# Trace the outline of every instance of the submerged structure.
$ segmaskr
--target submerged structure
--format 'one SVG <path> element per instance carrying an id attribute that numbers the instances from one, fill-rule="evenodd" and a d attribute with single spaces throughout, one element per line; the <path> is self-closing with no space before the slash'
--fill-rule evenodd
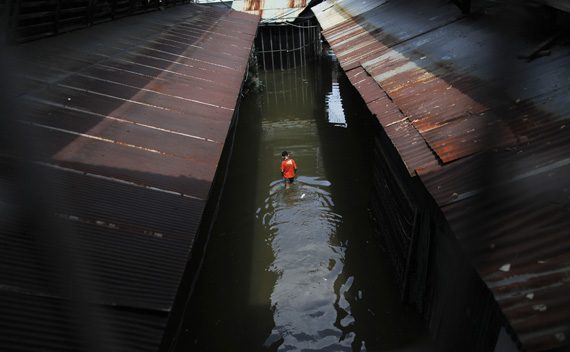
<path id="1" fill-rule="evenodd" d="M 570 244 L 568 233 L 570 222 L 570 133 L 570 46 L 569 15 L 558 2 L 513 4 L 482 1 L 457 1 L 460 6 L 440 1 L 325 1 L 313 8 L 327 40 L 349 78 L 379 122 L 371 215 L 390 225 L 376 230 L 388 255 L 403 298 L 421 312 L 433 336 L 442 350 L 483 351 L 544 351 L 568 345 L 570 338 Z"/>

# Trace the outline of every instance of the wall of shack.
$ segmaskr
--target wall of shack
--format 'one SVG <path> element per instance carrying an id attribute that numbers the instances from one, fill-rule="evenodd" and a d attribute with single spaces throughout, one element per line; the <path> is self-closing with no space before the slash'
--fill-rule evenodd
<path id="1" fill-rule="evenodd" d="M 409 172 L 389 138 L 380 126 L 375 145 L 375 154 L 373 170 L 374 182 L 371 193 L 371 214 L 375 223 L 375 230 L 393 273 L 403 301 L 419 311 L 422 315 L 438 350 L 447 351 L 457 350 L 466 351 L 495 351 L 500 331 L 505 321 L 490 290 L 476 273 L 447 224 L 442 213 L 417 176 L 410 176 Z"/>

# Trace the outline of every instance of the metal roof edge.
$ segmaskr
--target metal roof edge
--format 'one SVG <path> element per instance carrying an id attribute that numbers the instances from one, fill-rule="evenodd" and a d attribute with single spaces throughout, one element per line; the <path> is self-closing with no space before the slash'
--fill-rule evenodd
<path id="1" fill-rule="evenodd" d="M 13 59 L 1 72 L 7 95 L 2 96 L 2 130 L 4 134 L 0 154 L 0 182 L 3 216 L 0 226 L 0 313 L 7 338 L 0 341 L 0 349 L 18 348 L 32 350 L 59 351 L 62 346 L 81 351 L 86 345 L 99 350 L 156 351 L 161 340 L 209 195 L 229 129 L 233 120 L 260 17 L 226 9 L 204 5 L 189 4 L 131 17 L 12 47 L 0 59 Z"/>
<path id="2" fill-rule="evenodd" d="M 570 136 L 567 132 L 569 119 L 570 87 L 570 51 L 563 41 L 543 40 L 551 36 L 539 9 L 521 7 L 511 14 L 506 7 L 489 8 L 477 7 L 474 14 L 464 17 L 453 4 L 442 5 L 435 1 L 418 3 L 410 1 L 389 2 L 365 12 L 347 15 L 331 0 L 313 8 L 325 37 L 349 77 L 392 140 L 412 176 L 417 173 L 427 190 L 438 203 L 452 230 L 478 272 L 496 297 L 506 317 L 527 350 L 542 350 L 565 345 L 570 328 L 560 311 L 570 312 L 568 281 L 570 247 L 566 230 L 570 224 L 568 201 L 570 194 Z M 520 16 L 525 25 L 514 22 L 502 28 L 499 21 L 510 14 Z M 422 154 L 413 149 L 420 139 L 434 154 Z M 545 49 L 544 57 L 523 55 Z M 562 20 L 555 23 L 566 29 L 565 39 L 569 33 Z M 435 154 L 441 163 L 429 163 Z M 343 1 L 343 8 L 358 1 Z M 556 265 L 561 270 L 549 270 Z M 533 293 L 532 301 L 526 296 Z"/>

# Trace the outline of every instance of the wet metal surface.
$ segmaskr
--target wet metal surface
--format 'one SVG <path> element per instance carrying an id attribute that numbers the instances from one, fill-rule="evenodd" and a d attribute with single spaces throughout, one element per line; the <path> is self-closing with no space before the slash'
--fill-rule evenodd
<path id="1" fill-rule="evenodd" d="M 527 350 L 542 350 L 566 344 L 570 333 L 569 266 L 568 215 L 570 142 L 568 131 L 570 96 L 570 50 L 564 40 L 554 41 L 548 56 L 526 60 L 519 57 L 530 52 L 552 35 L 552 28 L 539 21 L 544 15 L 542 8 L 507 8 L 476 2 L 472 4 L 473 16 L 463 17 L 457 7 L 436 2 L 376 2 L 376 8 L 358 10 L 361 2 L 351 1 L 340 3 L 326 1 L 314 8 L 327 39 L 344 69 L 386 131 L 412 175 L 417 173 L 446 216 L 448 222 L 480 275 L 493 292 L 514 332 L 513 337 L 522 343 Z M 559 23 L 567 22 L 568 14 L 559 13 Z M 567 41 L 568 31 L 560 35 Z"/>
<path id="2" fill-rule="evenodd" d="M 430 346 L 420 318 L 402 307 L 372 228 L 367 208 L 370 188 L 373 120 L 335 61 L 330 58 L 321 65 L 310 65 L 295 70 L 266 72 L 260 77 L 266 88 L 259 96 L 246 96 L 240 108 L 234 155 L 231 161 L 226 185 L 195 293 L 191 301 L 176 350 L 223 351 L 237 349 L 251 351 L 263 350 L 274 351 L 299 350 L 340 351 L 375 350 L 408 351 L 428 351 Z M 297 179 L 288 189 L 282 181 L 279 169 L 283 149 L 290 152 L 298 167 Z"/>
<path id="3" fill-rule="evenodd" d="M 370 75 L 361 66 L 346 72 L 352 84 L 357 88 L 369 109 L 377 118 L 388 134 L 411 174 L 414 174 L 415 170 L 438 164 L 437 157 L 417 130 L 388 95 L 378 85 Z"/>
<path id="4" fill-rule="evenodd" d="M 56 37 L 9 48 L 12 87 L 7 88 L 9 104 L 3 104 L 3 136 L 0 161 L 0 189 L 2 193 L 2 217 L 0 241 L 0 308 L 3 350 L 14 348 L 31 349 L 40 344 L 43 350 L 80 350 L 157 351 L 204 210 L 238 100 L 259 18 L 227 9 L 187 5 L 159 12 L 125 19 Z"/>

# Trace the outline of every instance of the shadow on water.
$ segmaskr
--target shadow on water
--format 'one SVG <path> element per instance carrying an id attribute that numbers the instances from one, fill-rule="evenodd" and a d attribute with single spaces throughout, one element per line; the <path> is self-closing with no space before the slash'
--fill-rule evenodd
<path id="1" fill-rule="evenodd" d="M 374 238 L 368 210 L 374 119 L 331 55 L 320 64 L 287 71 L 264 72 L 260 76 L 267 89 L 259 95 L 246 97 L 242 103 L 234 151 L 224 192 L 194 296 L 191 300 L 177 348 L 205 351 L 278 351 L 388 351 L 427 351 L 429 346 L 421 319 L 401 305 L 394 285 L 384 264 L 378 238 Z M 281 153 L 288 150 L 298 166 L 298 175 L 291 187 L 286 188 L 280 174 Z"/>

